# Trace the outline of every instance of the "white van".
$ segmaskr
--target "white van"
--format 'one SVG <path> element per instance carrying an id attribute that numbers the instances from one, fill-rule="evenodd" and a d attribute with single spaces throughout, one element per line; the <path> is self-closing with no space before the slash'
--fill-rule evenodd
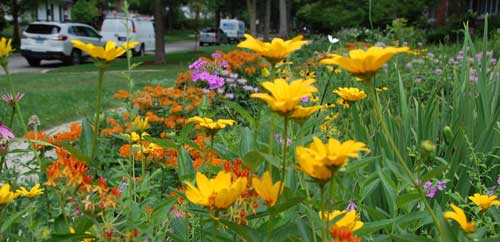
<path id="1" fill-rule="evenodd" d="M 238 42 L 244 38 L 245 29 L 245 25 L 244 22 L 236 19 L 221 19 L 220 22 L 220 29 L 224 31 L 224 32 L 227 36 L 229 40 L 229 42 Z"/>
<path id="2" fill-rule="evenodd" d="M 153 25 L 152 18 L 145 16 L 134 16 L 129 18 L 128 24 L 129 32 L 132 41 L 138 41 L 139 43 L 133 50 L 134 54 L 139 55 L 144 55 L 145 51 L 155 51 L 155 33 Z M 117 46 L 123 44 L 127 39 L 126 19 L 121 15 L 113 14 L 115 15 L 108 15 L 103 22 L 100 34 L 102 35 L 103 41 L 107 41 L 111 40 L 117 42 Z"/>

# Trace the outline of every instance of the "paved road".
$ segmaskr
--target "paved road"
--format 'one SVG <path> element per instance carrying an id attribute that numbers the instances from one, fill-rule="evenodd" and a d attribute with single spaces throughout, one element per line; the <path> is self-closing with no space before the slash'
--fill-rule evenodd
<path id="1" fill-rule="evenodd" d="M 30 67 L 26 59 L 19 54 L 13 54 L 9 59 L 9 69 L 10 73 L 36 72 L 40 72 L 43 73 L 59 67 L 64 66 L 64 65 L 61 61 L 53 60 L 43 60 L 40 67 Z M 179 41 L 174 43 L 166 44 L 165 53 L 177 52 L 185 50 L 194 49 L 196 44 L 195 41 Z M 4 75 L 4 71 L 0 67 L 0 75 Z M 149 54 L 155 54 L 153 53 L 146 53 Z"/>

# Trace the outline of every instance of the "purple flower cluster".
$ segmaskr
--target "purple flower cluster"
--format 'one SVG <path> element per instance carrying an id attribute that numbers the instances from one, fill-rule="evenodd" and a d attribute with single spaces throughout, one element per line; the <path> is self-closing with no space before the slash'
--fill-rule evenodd
<path id="1" fill-rule="evenodd" d="M 447 182 L 443 180 L 444 181 L 437 181 L 437 183 L 435 184 L 431 181 L 427 181 L 423 184 L 423 188 L 426 192 L 426 196 L 430 198 L 433 198 L 435 195 L 437 191 L 442 191 L 446 189 L 446 186 Z M 416 183 L 419 184 L 420 182 L 419 178 L 418 180 L 417 178 Z"/>
<path id="2" fill-rule="evenodd" d="M 204 60 L 200 58 L 188 66 L 193 71 L 192 76 L 192 82 L 202 81 L 206 81 L 209 85 L 209 89 L 216 89 L 222 87 L 225 83 L 224 78 L 218 75 L 221 70 L 222 66 L 217 66 L 219 65 L 212 66 Z"/>

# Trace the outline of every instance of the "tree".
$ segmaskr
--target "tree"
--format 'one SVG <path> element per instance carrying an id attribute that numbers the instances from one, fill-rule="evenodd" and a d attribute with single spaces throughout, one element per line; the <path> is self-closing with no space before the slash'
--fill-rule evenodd
<path id="1" fill-rule="evenodd" d="M 285 0 L 279 0 L 279 33 L 280 37 L 285 39 L 288 38 L 288 26 L 287 7 L 287 1 Z"/>
<path id="2" fill-rule="evenodd" d="M 265 7 L 264 26 L 264 34 L 263 32 L 264 39 L 265 41 L 269 41 L 270 37 L 271 19 L 271 0 L 266 0 Z"/>
<path id="3" fill-rule="evenodd" d="M 164 31 L 164 12 L 163 1 L 161 0 L 154 0 L 154 12 L 155 34 L 155 63 L 158 64 L 164 64 L 165 62 L 165 54 Z"/>
<path id="4" fill-rule="evenodd" d="M 99 15 L 99 11 L 97 7 L 97 1 L 95 0 L 79 0 L 72 6 L 71 11 L 71 16 L 73 21 L 83 22 L 88 24 L 92 23 L 96 20 Z"/>
<path id="5" fill-rule="evenodd" d="M 256 0 L 246 0 L 247 7 L 249 18 L 250 34 L 254 36 L 256 35 Z"/>

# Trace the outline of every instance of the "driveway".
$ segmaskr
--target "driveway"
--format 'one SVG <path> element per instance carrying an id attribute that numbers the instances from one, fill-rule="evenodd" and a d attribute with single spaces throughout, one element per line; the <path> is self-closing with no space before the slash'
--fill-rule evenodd
<path id="1" fill-rule="evenodd" d="M 26 59 L 19 54 L 15 53 L 9 59 L 9 69 L 10 73 L 18 73 L 35 72 L 44 73 L 56 68 L 60 67 L 65 65 L 61 61 L 53 60 L 43 60 L 40 67 L 31 67 L 26 60 Z M 165 49 L 165 53 L 169 53 L 187 50 L 194 49 L 197 43 L 194 41 L 179 41 L 172 43 L 166 43 Z M 0 67 L 0 75 L 4 75 L 4 71 Z M 146 53 L 149 54 L 155 54 L 153 53 Z"/>

